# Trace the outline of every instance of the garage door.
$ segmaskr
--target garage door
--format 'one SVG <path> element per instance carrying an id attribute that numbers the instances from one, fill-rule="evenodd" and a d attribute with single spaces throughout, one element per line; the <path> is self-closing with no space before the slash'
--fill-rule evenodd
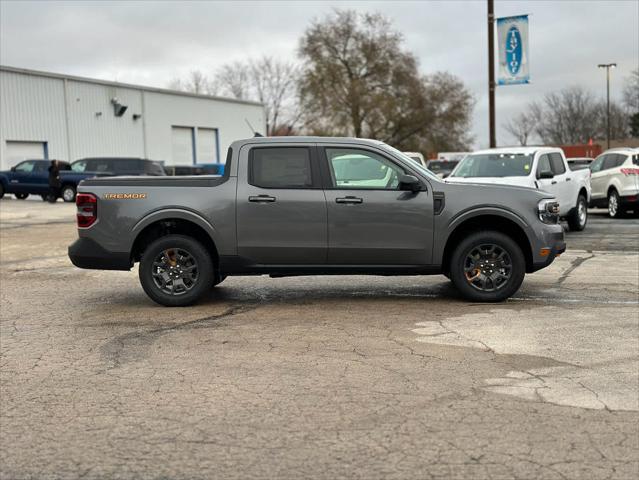
<path id="1" fill-rule="evenodd" d="M 47 142 L 16 141 L 7 141 L 5 150 L 6 154 L 2 160 L 2 170 L 8 169 L 20 162 L 26 159 L 48 159 Z"/>
<path id="2" fill-rule="evenodd" d="M 218 134 L 217 129 L 198 128 L 197 135 L 197 164 L 215 163 L 219 163 L 218 154 Z"/>
<path id="3" fill-rule="evenodd" d="M 193 165 L 195 162 L 194 153 L 195 155 L 194 144 L 194 133 L 193 128 L 185 127 L 172 127 L 172 165 Z"/>

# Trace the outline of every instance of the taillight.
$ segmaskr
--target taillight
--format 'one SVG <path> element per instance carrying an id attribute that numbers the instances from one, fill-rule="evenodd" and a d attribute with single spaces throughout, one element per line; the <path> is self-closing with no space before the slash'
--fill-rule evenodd
<path id="1" fill-rule="evenodd" d="M 621 168 L 621 173 L 625 175 L 639 175 L 639 168 Z"/>
<path id="2" fill-rule="evenodd" d="M 97 198 L 94 194 L 88 193 L 78 193 L 76 197 L 77 215 L 77 224 L 78 228 L 87 228 L 94 224 L 97 219 Z"/>

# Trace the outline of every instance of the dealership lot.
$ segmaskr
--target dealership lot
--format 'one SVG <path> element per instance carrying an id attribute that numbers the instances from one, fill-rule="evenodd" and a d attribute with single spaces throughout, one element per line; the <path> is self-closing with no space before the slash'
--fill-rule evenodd
<path id="1" fill-rule="evenodd" d="M 528 276 L 516 297 L 501 304 L 470 304 L 459 299 L 445 277 L 311 277 L 272 279 L 264 277 L 229 278 L 197 306 L 183 309 L 158 308 L 141 290 L 136 273 L 75 270 L 66 257 L 66 248 L 76 237 L 73 205 L 4 199 L 0 201 L 1 372 L 0 478 L 381 478 L 633 478 L 639 467 L 639 219 L 612 220 L 594 209 L 585 232 L 567 235 L 568 251 L 549 268 Z"/>

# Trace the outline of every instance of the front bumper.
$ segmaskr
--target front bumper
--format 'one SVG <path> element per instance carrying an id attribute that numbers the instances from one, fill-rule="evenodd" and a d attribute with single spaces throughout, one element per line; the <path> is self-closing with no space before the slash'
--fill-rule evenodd
<path id="1" fill-rule="evenodd" d="M 112 252 L 105 249 L 92 239 L 84 237 L 81 237 L 68 247 L 68 255 L 72 263 L 77 267 L 85 269 L 114 270 L 130 270 L 133 265 L 130 256 L 129 252 Z"/>
<path id="2" fill-rule="evenodd" d="M 566 251 L 566 245 L 563 227 L 559 225 L 550 225 L 544 226 L 538 233 L 537 238 L 533 244 L 533 261 L 529 273 L 535 272 L 548 266 L 553 262 L 556 257 Z"/>

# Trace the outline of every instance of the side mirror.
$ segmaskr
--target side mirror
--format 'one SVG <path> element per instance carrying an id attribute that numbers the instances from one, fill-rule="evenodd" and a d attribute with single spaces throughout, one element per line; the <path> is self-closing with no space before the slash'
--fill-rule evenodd
<path id="1" fill-rule="evenodd" d="M 399 185 L 401 190 L 408 190 L 413 192 L 417 192 L 421 191 L 422 185 L 418 178 L 412 175 L 401 175 L 399 179 Z"/>
<path id="2" fill-rule="evenodd" d="M 15 172 L 16 171 L 16 167 L 14 166 L 10 168 L 11 173 L 12 172 Z"/>
<path id="3" fill-rule="evenodd" d="M 554 174 L 549 170 L 542 170 L 538 175 L 538 179 L 550 179 L 554 178 Z"/>

